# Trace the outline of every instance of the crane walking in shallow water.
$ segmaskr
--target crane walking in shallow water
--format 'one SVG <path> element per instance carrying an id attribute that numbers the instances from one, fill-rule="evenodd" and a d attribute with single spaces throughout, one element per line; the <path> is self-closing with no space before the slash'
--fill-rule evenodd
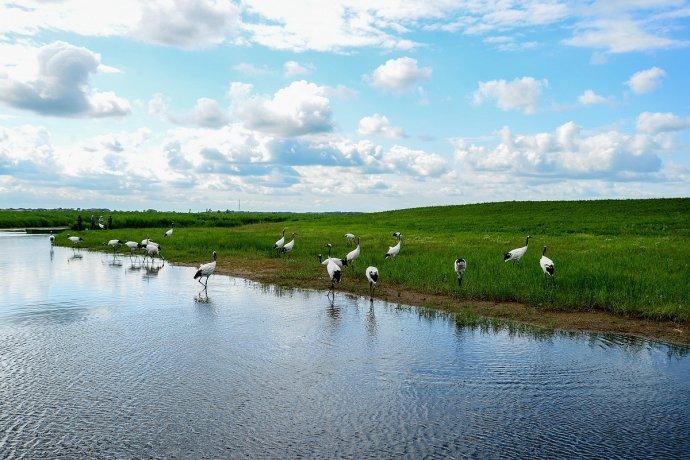
<path id="1" fill-rule="evenodd" d="M 197 279 L 199 283 L 203 285 L 205 290 L 207 289 L 207 285 L 209 277 L 214 273 L 216 266 L 217 258 L 217 254 L 214 250 L 212 254 L 213 258 L 213 261 L 205 264 L 200 265 L 197 271 L 194 276 L 194 279 Z M 205 283 L 201 281 L 201 277 L 206 279 Z"/>
<path id="2" fill-rule="evenodd" d="M 331 283 L 330 293 L 332 294 L 335 288 L 335 284 L 339 283 L 341 279 L 342 272 L 340 267 L 330 258 L 326 267 Z"/>
<path id="3" fill-rule="evenodd" d="M 379 279 L 379 273 L 377 268 L 373 266 L 369 266 L 365 272 L 366 277 L 369 283 L 370 300 L 373 300 L 374 291 Z"/>

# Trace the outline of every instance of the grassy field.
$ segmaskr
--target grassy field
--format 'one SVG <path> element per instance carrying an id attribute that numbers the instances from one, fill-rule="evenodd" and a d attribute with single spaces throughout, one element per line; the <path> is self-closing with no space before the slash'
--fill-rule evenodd
<path id="1" fill-rule="evenodd" d="M 687 322 L 690 318 L 690 199 L 568 202 L 515 202 L 424 208 L 365 214 L 221 214 L 218 221 L 202 219 L 191 214 L 149 213 L 156 216 L 137 215 L 131 228 L 83 232 L 86 247 L 101 249 L 107 239 L 138 240 L 149 237 L 161 243 L 164 256 L 173 262 L 196 264 L 210 260 L 212 250 L 218 250 L 219 265 L 235 272 L 286 285 L 326 287 L 328 283 L 324 268 L 317 263 L 316 254 L 324 252 L 323 244 L 333 242 L 336 255 L 343 256 L 350 250 L 342 235 L 349 231 L 361 236 L 362 256 L 344 272 L 342 289 L 362 293 L 366 292 L 364 270 L 369 264 L 379 267 L 383 285 L 462 300 L 515 301 L 546 310 L 604 310 L 627 316 Z M 277 258 L 271 248 L 284 226 L 298 234 L 294 252 Z M 545 283 L 538 264 L 542 245 L 549 245 L 549 254 L 556 266 L 555 284 Z M 503 263 L 503 253 L 522 245 L 527 234 L 531 234 L 530 248 L 520 264 Z M 462 287 L 458 288 L 452 266 L 456 257 L 467 258 L 469 267 Z M 397 258 L 385 261 L 383 257 L 388 247 L 394 244 L 393 231 L 403 232 L 403 249 Z M 162 238 L 167 220 L 179 223 L 172 238 Z M 119 218 L 134 213 L 114 213 L 115 225 L 130 221 Z M 58 244 L 67 244 L 66 232 L 58 237 Z M 143 228 L 144 222 L 155 222 L 149 228 Z"/>

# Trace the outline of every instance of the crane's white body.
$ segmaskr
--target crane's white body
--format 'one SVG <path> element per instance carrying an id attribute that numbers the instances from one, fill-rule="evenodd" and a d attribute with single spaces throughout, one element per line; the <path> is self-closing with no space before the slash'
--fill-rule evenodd
<path id="1" fill-rule="evenodd" d="M 360 256 L 361 250 L 360 245 L 358 240 L 358 242 L 357 247 L 346 255 L 346 259 L 348 263 L 349 263 L 355 260 Z"/>
<path id="2" fill-rule="evenodd" d="M 553 277 L 555 273 L 555 266 L 553 260 L 545 256 L 547 249 L 546 245 L 543 249 L 543 252 L 539 262 L 541 268 L 543 272 L 546 277 Z"/>
<path id="3" fill-rule="evenodd" d="M 118 239 L 114 239 L 108 241 L 107 245 L 111 247 L 115 250 L 117 250 L 120 246 L 123 243 Z"/>
<path id="4" fill-rule="evenodd" d="M 338 267 L 342 269 L 343 267 L 343 260 L 335 257 L 329 257 L 327 258 L 322 260 L 321 264 L 327 266 L 330 262 L 335 263 Z"/>
<path id="5" fill-rule="evenodd" d="M 158 243 L 153 242 L 153 241 L 148 238 L 141 241 L 141 246 L 145 248 L 150 244 L 152 244 L 158 246 Z"/>
<path id="6" fill-rule="evenodd" d="M 274 249 L 278 250 L 282 250 L 285 244 L 285 229 L 282 230 L 281 238 L 274 243 Z"/>
<path id="7" fill-rule="evenodd" d="M 354 234 L 350 233 L 346 233 L 344 236 L 349 243 L 350 243 L 354 242 L 355 238 L 356 238 Z"/>
<path id="8" fill-rule="evenodd" d="M 129 241 L 125 242 L 125 246 L 126 246 L 132 251 L 134 251 L 140 248 L 142 246 L 138 243 L 133 241 Z"/>
<path id="9" fill-rule="evenodd" d="M 55 236 L 54 235 L 50 235 L 49 238 L 50 243 L 53 244 L 55 240 Z"/>
<path id="10" fill-rule="evenodd" d="M 504 262 L 512 261 L 517 263 L 525 254 L 527 252 L 529 240 L 532 236 L 527 236 L 525 246 L 518 248 L 514 249 L 510 251 L 504 255 Z"/>
<path id="11" fill-rule="evenodd" d="M 389 247 L 388 251 L 385 256 L 386 259 L 393 258 L 397 256 L 401 249 L 401 240 L 399 240 L 397 244 L 394 246 Z"/>
<path id="12" fill-rule="evenodd" d="M 83 239 L 81 237 L 75 236 L 69 236 L 68 239 L 71 243 L 75 246 L 83 242 Z"/>
<path id="13" fill-rule="evenodd" d="M 333 287 L 335 284 L 340 282 L 341 276 L 341 268 L 335 263 L 330 258 L 326 266 L 327 272 L 331 281 Z"/>
<path id="14" fill-rule="evenodd" d="M 150 242 L 150 243 L 146 245 L 145 249 L 147 254 L 149 257 L 153 257 L 160 254 L 160 246 L 154 243 Z"/>
<path id="15" fill-rule="evenodd" d="M 465 272 L 467 268 L 467 262 L 464 258 L 459 258 L 455 260 L 454 265 L 454 269 L 456 273 L 458 281 L 458 285 L 461 285 L 464 277 Z"/>
<path id="16" fill-rule="evenodd" d="M 282 247 L 282 251 L 283 253 L 287 253 L 293 250 L 295 244 L 295 240 L 293 237 L 293 239 Z"/>
<path id="17" fill-rule="evenodd" d="M 379 273 L 377 268 L 373 266 L 368 266 L 365 272 L 365 275 L 369 283 L 370 294 L 370 298 L 373 298 L 374 289 L 378 282 L 379 278 Z"/>
<path id="18" fill-rule="evenodd" d="M 173 233 L 173 229 L 172 228 L 168 229 L 164 234 L 164 237 L 171 237 Z"/>
<path id="19" fill-rule="evenodd" d="M 194 276 L 194 279 L 197 279 L 200 284 L 204 285 L 204 289 L 206 289 L 209 277 L 214 274 L 216 268 L 217 254 L 214 250 L 213 253 L 213 261 L 211 262 L 200 265 L 197 271 Z M 201 278 L 206 278 L 206 282 L 202 284 Z"/>

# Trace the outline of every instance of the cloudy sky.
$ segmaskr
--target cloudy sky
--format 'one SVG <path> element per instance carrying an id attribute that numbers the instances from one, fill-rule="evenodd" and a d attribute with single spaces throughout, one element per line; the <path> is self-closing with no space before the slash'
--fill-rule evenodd
<path id="1" fill-rule="evenodd" d="M 690 0 L 587 1 L 429 0 L 227 1 L 223 0 L 107 1 L 83 0 L 25 1 L 0 2 L 0 207 L 107 207 L 121 209 L 236 209 L 275 210 L 375 210 L 425 205 L 521 199 L 585 199 L 611 197 L 689 196 L 690 181 Z"/>

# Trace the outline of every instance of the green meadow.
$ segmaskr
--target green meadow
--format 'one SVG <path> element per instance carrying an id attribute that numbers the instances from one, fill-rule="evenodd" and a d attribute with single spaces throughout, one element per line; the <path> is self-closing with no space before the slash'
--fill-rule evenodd
<path id="1" fill-rule="evenodd" d="M 216 213 L 112 212 L 114 230 L 81 232 L 87 248 L 106 250 L 102 243 L 110 239 L 139 241 L 147 237 L 162 244 L 162 254 L 172 262 L 195 264 L 210 261 L 213 249 L 219 253 L 219 266 L 255 274 L 265 270 L 273 281 L 287 285 L 329 286 L 325 270 L 316 259 L 316 254 L 325 252 L 324 243 L 334 243 L 334 255 L 342 257 L 353 247 L 346 244 L 343 234 L 349 231 L 361 237 L 362 256 L 343 273 L 343 288 L 355 292 L 366 292 L 365 268 L 372 264 L 379 268 L 382 284 L 421 293 L 448 295 L 455 299 L 474 300 L 514 301 L 549 310 L 604 310 L 627 316 L 686 322 L 690 318 L 690 199 L 655 199 L 651 200 L 615 200 L 564 202 L 512 202 L 420 208 L 364 214 Z M 43 219 L 39 225 L 69 224 L 74 222 L 76 211 L 35 211 Z M 297 233 L 294 251 L 278 258 L 271 248 L 285 226 L 288 241 L 292 232 Z M 548 256 L 556 262 L 555 282 L 546 282 L 538 265 L 543 245 L 549 246 Z M 532 236 L 528 251 L 519 264 L 504 263 L 503 253 L 523 245 L 527 234 Z M 468 269 L 462 286 L 458 288 L 452 264 L 458 256 L 468 260 Z M 402 251 L 394 260 L 384 260 L 384 254 L 395 242 L 391 234 L 396 231 L 403 233 Z M 1 211 L 0 227 L 18 227 L 19 212 Z M 57 237 L 57 244 L 68 245 L 67 235 L 79 232 L 67 231 Z M 165 239 L 162 233 L 175 221 L 174 237 Z M 29 223 L 33 211 L 23 211 Z"/>

